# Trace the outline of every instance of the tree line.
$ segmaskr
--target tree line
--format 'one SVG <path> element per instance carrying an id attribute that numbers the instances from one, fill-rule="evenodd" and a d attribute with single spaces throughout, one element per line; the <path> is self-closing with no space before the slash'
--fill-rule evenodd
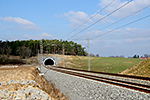
<path id="1" fill-rule="evenodd" d="M 60 54 L 64 53 L 63 52 L 63 45 L 64 43 L 65 55 L 74 55 L 85 56 L 87 55 L 84 49 L 86 48 L 84 47 L 83 47 L 79 44 L 72 42 L 74 41 L 69 41 L 65 40 L 67 41 L 60 40 L 54 39 L 56 40 L 43 40 L 45 39 L 39 40 L 34 40 L 30 39 L 32 40 L 24 40 L 8 41 L 9 40 L 4 41 L 0 41 L 0 55 L 5 55 L 8 59 L 9 55 L 21 56 L 19 57 L 24 58 L 33 56 L 35 56 L 40 52 L 41 52 L 40 50 L 40 45 L 42 45 L 41 47 L 43 47 L 43 53 Z"/>

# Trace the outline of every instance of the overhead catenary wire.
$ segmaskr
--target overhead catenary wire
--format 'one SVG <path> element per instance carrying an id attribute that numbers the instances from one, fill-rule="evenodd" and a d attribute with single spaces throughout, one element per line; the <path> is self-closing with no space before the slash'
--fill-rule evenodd
<path id="1" fill-rule="evenodd" d="M 96 36 L 92 38 L 91 39 L 91 40 L 99 37 L 112 32 L 119 29 L 129 25 L 137 22 L 146 18 L 150 17 L 150 15 L 146 15 L 148 16 L 145 16 L 141 18 L 137 19 L 133 21 L 123 25 L 111 30 L 104 33 Z"/>
<path id="2" fill-rule="evenodd" d="M 91 27 L 97 23 L 101 21 L 112 14 L 119 10 L 134 0 L 131 0 L 127 2 L 113 11 L 108 14 L 102 18 L 98 20 L 92 24 L 80 31 L 74 35 L 67 39 L 68 40 L 69 40 L 79 34 Z"/>
<path id="3" fill-rule="evenodd" d="M 92 16 L 87 20 L 80 25 L 70 32 L 64 36 L 61 38 L 63 38 L 75 31 L 85 24 L 93 18 L 98 14 L 101 12 L 114 2 L 116 0 L 112 0 L 110 3 L 100 10 Z"/>
<path id="4" fill-rule="evenodd" d="M 149 6 L 150 8 L 150 5 L 149 5 L 145 7 L 129 15 L 113 23 L 98 30 L 102 30 L 113 25 L 126 19 L 142 11 L 148 8 Z"/>
<path id="5" fill-rule="evenodd" d="M 103 27 L 100 29 L 97 30 L 102 30 L 109 27 L 115 25 L 113 24 L 117 24 L 117 23 L 122 21 L 138 13 L 139 13 L 144 10 L 150 7 L 150 5 L 149 5 L 145 7 L 127 16 L 126 16 L 123 18 L 115 22 Z M 87 37 L 85 35 L 81 37 L 80 35 L 80 38 L 76 39 L 73 40 L 81 40 L 82 37 Z M 82 40 L 83 40 L 83 39 L 82 38 Z M 84 40 L 85 40 L 85 39 L 84 38 Z"/>
<path id="6" fill-rule="evenodd" d="M 110 38 L 99 38 L 102 39 L 114 40 L 127 39 L 133 39 L 146 38 L 150 38 L 150 36 L 144 36 L 136 37 L 130 36 L 132 37 L 122 37 Z M 83 38 L 85 39 L 73 39 L 71 40 L 76 40 L 81 41 L 86 40 L 88 39 Z M 91 38 L 91 40 L 92 40 L 92 39 Z"/>

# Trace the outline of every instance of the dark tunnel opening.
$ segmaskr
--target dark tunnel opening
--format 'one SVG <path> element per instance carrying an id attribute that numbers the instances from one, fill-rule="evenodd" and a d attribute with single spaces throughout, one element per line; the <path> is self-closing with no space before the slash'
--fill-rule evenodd
<path id="1" fill-rule="evenodd" d="M 46 65 L 54 65 L 54 61 L 51 59 L 46 59 L 44 63 Z"/>

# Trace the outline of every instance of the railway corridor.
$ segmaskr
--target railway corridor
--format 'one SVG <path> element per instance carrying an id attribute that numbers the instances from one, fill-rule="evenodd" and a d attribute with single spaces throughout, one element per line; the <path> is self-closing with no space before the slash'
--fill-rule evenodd
<path id="1" fill-rule="evenodd" d="M 149 78 L 142 79 L 139 83 L 139 79 L 135 77 L 127 83 L 123 83 L 124 80 L 129 80 L 127 76 L 125 79 L 121 78 L 121 76 L 112 76 L 110 75 L 113 80 L 109 80 L 107 79 L 109 75 L 102 75 L 106 77 L 103 77 L 103 80 L 98 78 L 103 76 L 99 76 L 99 74 L 94 72 L 87 75 L 84 75 L 88 73 L 88 72 L 84 71 L 86 72 L 76 70 L 68 69 L 63 69 L 60 67 L 45 67 L 43 66 L 44 69 L 47 70 L 45 74 L 44 75 L 45 79 L 52 82 L 56 87 L 72 100 L 107 100 L 105 99 L 123 100 L 128 99 L 128 100 L 132 99 L 137 100 L 135 99 L 140 99 L 149 100 L 150 98 L 150 90 L 149 86 L 150 82 Z M 135 86 L 132 84 L 129 83 L 134 83 L 132 82 L 135 81 Z M 119 78 L 114 80 L 114 77 L 118 77 Z M 114 83 L 111 82 L 114 82 L 118 84 L 119 85 L 115 85 Z M 125 84 L 121 86 L 120 85 L 121 83 Z M 115 81 L 116 80 L 120 80 L 120 82 Z M 130 85 L 129 86 L 129 87 L 126 86 Z M 137 89 L 135 89 L 136 86 Z"/>

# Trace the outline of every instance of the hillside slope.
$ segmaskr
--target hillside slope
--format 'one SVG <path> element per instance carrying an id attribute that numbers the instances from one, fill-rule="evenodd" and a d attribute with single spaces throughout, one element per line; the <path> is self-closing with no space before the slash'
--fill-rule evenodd
<path id="1" fill-rule="evenodd" d="M 103 57 L 90 57 L 90 70 L 93 71 L 101 72 L 116 73 L 120 73 L 125 70 L 135 65 L 144 60 L 145 59 L 141 59 L 127 58 L 119 58 Z M 88 70 L 88 57 L 86 56 L 77 56 L 65 55 L 65 61 L 64 59 L 65 64 L 64 62 L 65 67 L 70 68 L 78 69 L 83 70 Z M 63 55 L 54 55 L 51 54 L 47 55 L 43 55 L 43 57 L 51 56 L 55 58 L 57 57 L 61 59 L 58 64 L 58 66 L 63 66 Z"/>
<path id="2" fill-rule="evenodd" d="M 2 99 L 9 100 L 14 100 L 16 98 L 26 98 L 23 100 L 32 100 L 30 99 L 35 97 L 42 98 L 42 94 L 41 96 L 40 93 L 47 94 L 49 98 L 52 98 L 49 100 L 69 100 L 68 98 L 64 96 L 62 92 L 55 88 L 54 85 L 49 82 L 47 82 L 44 78 L 39 75 L 38 71 L 35 67 L 29 66 L 21 66 L 14 68 L 2 68 L 0 65 L 0 100 Z M 35 99 L 38 100 L 42 100 L 40 99 Z M 48 100 L 46 99 L 41 99 L 44 100 Z M 25 92 L 28 91 L 30 92 Z M 39 92 L 42 91 L 44 92 Z"/>
<path id="3" fill-rule="evenodd" d="M 121 72 L 121 74 L 131 75 L 140 76 L 146 77 L 150 77 L 150 58 L 149 58 L 145 60 L 136 65 L 125 70 L 126 71 Z"/>

